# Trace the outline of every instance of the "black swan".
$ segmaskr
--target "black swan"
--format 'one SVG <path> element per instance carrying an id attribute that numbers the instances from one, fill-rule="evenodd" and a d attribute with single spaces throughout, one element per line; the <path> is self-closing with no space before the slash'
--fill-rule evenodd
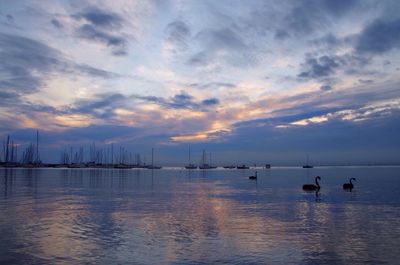
<path id="1" fill-rule="evenodd" d="M 315 183 L 317 184 L 313 185 L 315 184 L 304 184 L 303 186 L 303 190 L 308 191 L 312 191 L 319 190 L 320 188 L 320 186 L 318 180 L 321 180 L 320 176 L 316 176 L 318 177 L 315 177 Z"/>
<path id="2" fill-rule="evenodd" d="M 356 181 L 356 179 L 354 178 L 350 178 L 349 183 L 344 183 L 343 185 L 343 189 L 347 190 L 351 190 L 355 187 L 354 186 L 352 182 L 352 180 Z"/>
<path id="3" fill-rule="evenodd" d="M 257 178 L 257 171 L 256 171 L 254 176 L 249 176 L 249 179 L 254 180 L 258 179 Z"/>

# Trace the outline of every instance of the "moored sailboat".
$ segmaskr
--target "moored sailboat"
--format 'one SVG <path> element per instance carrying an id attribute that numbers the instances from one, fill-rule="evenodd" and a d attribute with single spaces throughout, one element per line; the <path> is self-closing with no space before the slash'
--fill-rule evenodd
<path id="1" fill-rule="evenodd" d="M 309 164 L 309 156 L 307 153 L 307 161 L 306 165 L 301 166 L 304 168 L 313 168 L 313 166 Z"/>
<path id="2" fill-rule="evenodd" d="M 199 166 L 199 169 L 214 169 L 218 167 L 216 166 L 212 166 L 211 163 L 211 154 L 210 157 L 210 161 L 209 165 L 206 161 L 206 154 L 204 149 L 203 152 L 203 153 L 201 162 Z"/>
<path id="3" fill-rule="evenodd" d="M 163 167 L 159 166 L 155 166 L 154 163 L 154 148 L 152 148 L 152 161 L 151 165 L 147 166 L 148 169 L 160 169 Z"/>
<path id="4" fill-rule="evenodd" d="M 185 166 L 186 169 L 197 169 L 197 166 L 191 163 L 191 155 L 190 144 L 189 146 L 189 159 L 188 163 L 189 161 L 188 165 Z"/>

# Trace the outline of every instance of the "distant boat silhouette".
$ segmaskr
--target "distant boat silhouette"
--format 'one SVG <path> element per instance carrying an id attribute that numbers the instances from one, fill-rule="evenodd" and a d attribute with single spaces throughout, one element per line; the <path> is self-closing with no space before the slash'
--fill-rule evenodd
<path id="1" fill-rule="evenodd" d="M 307 161 L 306 165 L 301 166 L 304 168 L 313 168 L 313 166 L 309 164 L 309 156 L 307 153 Z"/>
<path id="2" fill-rule="evenodd" d="M 247 166 L 243 164 L 243 165 L 235 167 L 238 169 L 249 169 L 249 166 Z"/>
<path id="3" fill-rule="evenodd" d="M 200 166 L 199 165 L 199 169 L 215 169 L 218 167 L 216 166 L 212 166 L 208 164 L 204 164 Z"/>
<path id="4" fill-rule="evenodd" d="M 115 167 L 113 168 L 120 169 L 129 169 L 132 167 L 126 164 L 121 163 L 113 166 Z"/>
<path id="5" fill-rule="evenodd" d="M 155 166 L 154 163 L 154 148 L 152 148 L 152 164 L 146 167 L 149 169 L 160 169 L 163 167 L 159 166 Z"/>
<path id="6" fill-rule="evenodd" d="M 162 166 L 158 166 L 151 165 L 147 166 L 147 169 L 162 169 Z"/>
<path id="7" fill-rule="evenodd" d="M 233 165 L 229 165 L 227 166 L 223 166 L 223 168 L 228 169 L 232 169 L 237 167 Z"/>
<path id="8" fill-rule="evenodd" d="M 68 165 L 68 168 L 83 168 L 84 166 L 80 164 L 76 163 L 72 163 Z"/>
<path id="9" fill-rule="evenodd" d="M 190 144 L 189 147 L 189 164 L 184 167 L 187 169 L 197 169 L 197 166 L 191 163 L 191 155 Z"/>
<path id="10" fill-rule="evenodd" d="M 256 170 L 255 175 L 252 175 L 248 177 L 250 180 L 256 180 L 257 178 L 257 172 Z"/>
<path id="11" fill-rule="evenodd" d="M 212 166 L 211 163 L 211 153 L 210 156 L 210 164 L 206 163 L 206 154 L 204 149 L 203 152 L 203 153 L 201 162 L 199 166 L 199 169 L 215 169 L 218 167 L 216 166 Z"/>
<path id="12" fill-rule="evenodd" d="M 317 184 L 313 185 L 315 184 L 304 184 L 303 186 L 303 190 L 308 191 L 315 191 L 320 189 L 320 186 L 318 180 L 321 180 L 320 176 L 316 176 L 318 177 L 315 177 L 315 183 Z"/>
<path id="13" fill-rule="evenodd" d="M 351 191 L 354 187 L 353 182 L 352 184 L 352 180 L 356 181 L 356 179 L 354 178 L 350 178 L 349 183 L 345 183 L 343 184 L 343 188 L 344 190 L 348 190 Z"/>
<path id="14" fill-rule="evenodd" d="M 266 169 L 270 169 L 271 167 L 271 165 L 270 164 L 266 164 L 265 167 Z"/>

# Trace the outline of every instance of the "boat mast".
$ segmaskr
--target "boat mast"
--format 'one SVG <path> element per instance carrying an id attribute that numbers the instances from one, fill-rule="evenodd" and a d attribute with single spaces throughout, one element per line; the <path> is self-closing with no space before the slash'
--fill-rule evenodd
<path id="1" fill-rule="evenodd" d="M 37 137 L 36 142 L 37 142 L 36 147 L 36 162 L 38 165 L 39 161 L 39 133 L 37 129 L 37 135 L 36 139 Z"/>
<path id="2" fill-rule="evenodd" d="M 111 164 L 114 165 L 114 145 L 112 142 L 111 147 L 111 151 L 112 155 Z"/>
<path id="3" fill-rule="evenodd" d="M 154 166 L 154 148 L 152 148 L 152 164 L 150 165 Z"/>
<path id="4" fill-rule="evenodd" d="M 190 143 L 189 146 L 189 165 L 191 165 L 191 154 Z"/>

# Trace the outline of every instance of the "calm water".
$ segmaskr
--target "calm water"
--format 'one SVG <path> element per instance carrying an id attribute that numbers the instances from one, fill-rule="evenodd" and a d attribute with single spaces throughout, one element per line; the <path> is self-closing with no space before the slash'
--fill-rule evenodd
<path id="1" fill-rule="evenodd" d="M 0 264 L 229 264 L 400 264 L 400 167 L 328 167 L 311 169 L 291 168 L 273 168 L 269 170 L 259 170 L 258 182 L 246 179 L 255 170 L 215 170 L 211 171 L 157 170 L 52 169 L 0 169 Z M 322 177 L 320 194 L 306 193 L 301 190 L 302 184 L 312 182 L 315 174 Z M 352 193 L 341 190 L 341 185 L 348 181 L 348 177 L 356 177 L 358 181 Z"/>

